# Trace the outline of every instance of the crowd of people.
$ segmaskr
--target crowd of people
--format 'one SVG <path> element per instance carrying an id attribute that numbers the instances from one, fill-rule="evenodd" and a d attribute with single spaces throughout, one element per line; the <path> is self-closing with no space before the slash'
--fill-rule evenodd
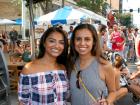
<path id="1" fill-rule="evenodd" d="M 23 61 L 27 62 L 31 61 L 30 54 L 31 56 L 31 50 L 30 45 L 29 43 L 25 43 L 20 40 L 22 39 L 19 39 L 19 35 L 15 28 L 13 26 L 11 30 L 8 34 L 7 32 L 1 31 L 0 36 L 0 47 L 5 54 L 6 52 L 9 56 L 10 63 L 11 62 L 16 62 L 14 63 Z"/>
<path id="2" fill-rule="evenodd" d="M 40 40 L 39 47 L 39 52 L 37 58 L 26 64 L 21 72 L 18 87 L 18 96 L 20 105 L 66 105 L 68 100 L 73 105 L 117 105 L 117 101 L 128 93 L 127 87 L 120 87 L 120 76 L 122 72 L 128 74 L 130 70 L 126 69 L 122 70 L 122 59 L 129 58 L 125 60 L 133 59 L 134 60 L 136 59 L 135 48 L 135 40 L 138 34 L 137 33 L 138 30 L 133 31 L 132 32 L 133 28 L 131 28 L 131 32 L 124 27 L 118 27 L 118 23 L 113 25 L 113 29 L 109 29 L 104 25 L 100 25 L 98 31 L 94 26 L 90 24 L 79 24 L 74 29 L 71 25 L 69 32 L 64 31 L 63 27 L 51 27 L 46 30 L 43 34 Z M 104 51 L 109 51 L 118 52 L 119 56 L 114 57 L 114 62 L 108 61 L 104 55 Z M 136 77 L 136 76 L 140 75 L 138 72 L 137 74 L 130 76 L 131 79 Z"/>
<path id="3" fill-rule="evenodd" d="M 2 31 L 0 35 L 0 48 L 8 53 L 11 61 L 13 62 L 13 59 L 20 58 L 15 62 L 20 62 L 21 60 L 25 62 L 29 62 L 24 67 L 20 75 L 18 87 L 18 96 L 20 105 L 34 105 L 38 104 L 53 105 L 66 105 L 68 100 L 73 105 L 111 105 L 118 105 L 117 102 L 129 92 L 128 88 L 120 85 L 121 74 L 129 75 L 130 80 L 140 76 L 140 70 L 137 72 L 130 75 L 129 70 L 123 67 L 123 62 L 134 62 L 138 61 L 137 63 L 139 66 L 140 54 L 140 43 L 138 31 L 137 27 L 135 29 L 131 27 L 127 28 L 124 26 L 120 26 L 116 23 L 114 23 L 112 28 L 108 28 L 106 25 L 100 24 L 97 30 L 92 24 L 80 24 L 75 27 L 70 26 L 68 33 L 62 26 L 49 27 L 43 34 L 37 47 L 37 55 L 35 60 L 31 60 L 31 50 L 29 42 L 25 44 L 20 40 L 18 38 L 18 32 L 14 28 L 10 31 L 8 35 Z M 114 53 L 114 51 L 118 55 L 112 58 L 111 62 L 103 55 L 106 51 Z"/>

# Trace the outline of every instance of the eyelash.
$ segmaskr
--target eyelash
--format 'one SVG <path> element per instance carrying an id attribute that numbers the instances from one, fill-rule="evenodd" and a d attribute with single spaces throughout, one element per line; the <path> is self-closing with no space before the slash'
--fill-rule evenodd
<path id="1" fill-rule="evenodd" d="M 90 41 L 92 39 L 88 38 L 83 39 L 86 41 Z M 77 41 L 83 40 L 80 38 L 76 38 L 76 42 Z"/>
<path id="2" fill-rule="evenodd" d="M 51 40 L 49 40 L 49 42 L 54 43 L 57 41 Z M 59 41 L 59 43 L 64 45 L 64 42 L 63 41 Z"/>

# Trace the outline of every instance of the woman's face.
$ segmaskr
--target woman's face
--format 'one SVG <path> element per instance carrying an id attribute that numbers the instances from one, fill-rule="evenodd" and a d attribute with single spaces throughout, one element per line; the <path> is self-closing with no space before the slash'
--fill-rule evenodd
<path id="1" fill-rule="evenodd" d="M 91 31 L 90 31 L 87 29 L 79 29 L 81 30 L 77 30 L 75 34 L 74 44 L 75 48 L 75 49 L 78 53 L 80 56 L 89 55 L 91 55 L 91 52 L 93 44 L 93 39 Z"/>
<path id="2" fill-rule="evenodd" d="M 54 32 L 52 33 L 46 38 L 45 45 L 44 45 L 46 50 L 46 54 L 48 54 L 50 56 L 55 57 L 59 57 L 57 56 L 61 55 L 62 51 L 63 53 L 64 47 L 64 39 L 61 33 L 57 32 Z"/>

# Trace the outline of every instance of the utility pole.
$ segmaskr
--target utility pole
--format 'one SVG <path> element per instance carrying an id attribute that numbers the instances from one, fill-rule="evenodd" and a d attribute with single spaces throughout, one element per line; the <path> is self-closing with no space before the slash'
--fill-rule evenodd
<path id="1" fill-rule="evenodd" d="M 122 0 L 119 0 L 119 13 L 122 13 Z"/>
<path id="2" fill-rule="evenodd" d="M 22 0 L 22 38 L 25 39 L 26 39 L 25 31 L 26 29 L 26 20 L 25 22 L 26 18 L 26 9 L 25 5 L 26 1 L 24 0 Z"/>
<path id="3" fill-rule="evenodd" d="M 110 0 L 110 8 L 112 8 L 112 0 Z"/>
<path id="4" fill-rule="evenodd" d="M 31 46 L 31 53 L 32 59 L 35 59 L 35 32 L 34 21 L 33 23 L 34 19 L 33 8 L 32 4 L 33 6 L 33 0 L 29 0 L 29 6 L 30 20 L 30 38 L 31 42 L 30 40 Z"/>
<path id="5" fill-rule="evenodd" d="M 62 0 L 62 9 L 64 6 L 65 0 Z"/>

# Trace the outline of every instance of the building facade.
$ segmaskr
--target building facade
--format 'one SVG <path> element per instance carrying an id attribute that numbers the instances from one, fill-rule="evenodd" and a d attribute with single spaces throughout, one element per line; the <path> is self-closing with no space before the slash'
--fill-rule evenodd
<path id="1" fill-rule="evenodd" d="M 119 0 L 107 0 L 107 2 L 110 6 L 112 9 L 116 9 L 119 10 Z"/>
<path id="2" fill-rule="evenodd" d="M 21 10 L 15 5 L 11 3 L 11 0 L 0 0 L 0 12 L 1 10 L 0 14 L 0 18 L 14 19 L 21 17 Z"/>

